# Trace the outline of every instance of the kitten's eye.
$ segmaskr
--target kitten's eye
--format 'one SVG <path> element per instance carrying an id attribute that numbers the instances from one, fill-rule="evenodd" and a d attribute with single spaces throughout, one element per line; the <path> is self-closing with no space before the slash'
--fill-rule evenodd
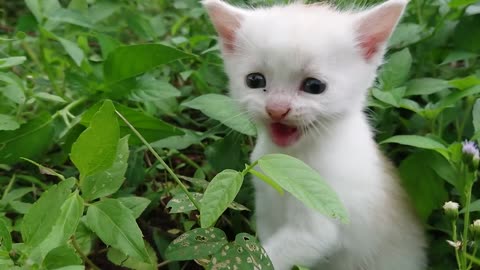
<path id="1" fill-rule="evenodd" d="M 246 76 L 246 83 L 248 87 L 253 89 L 258 88 L 262 88 L 266 86 L 266 81 L 264 76 L 260 73 L 252 73 Z"/>
<path id="2" fill-rule="evenodd" d="M 303 81 L 301 88 L 302 91 L 312 94 L 320 94 L 324 92 L 326 90 L 327 86 L 325 83 L 317 79 L 313 78 L 308 78 Z"/>

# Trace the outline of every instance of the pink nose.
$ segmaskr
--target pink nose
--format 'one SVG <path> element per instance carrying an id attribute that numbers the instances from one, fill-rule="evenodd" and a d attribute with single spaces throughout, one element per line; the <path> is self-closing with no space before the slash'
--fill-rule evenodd
<path id="1" fill-rule="evenodd" d="M 279 121 L 283 119 L 287 116 L 290 111 L 290 107 L 286 106 L 268 106 L 267 105 L 266 110 L 271 119 L 275 121 Z"/>

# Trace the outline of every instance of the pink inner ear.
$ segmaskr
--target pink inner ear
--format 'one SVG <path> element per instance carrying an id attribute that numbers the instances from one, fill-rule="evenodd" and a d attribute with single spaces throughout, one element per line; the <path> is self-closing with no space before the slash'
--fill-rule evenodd
<path id="1" fill-rule="evenodd" d="M 360 44 L 359 44 L 362 50 L 363 55 L 366 60 L 370 60 L 379 50 L 382 43 L 388 38 L 388 34 L 380 34 L 379 32 L 379 34 L 360 38 Z"/>
<path id="2" fill-rule="evenodd" d="M 357 31 L 360 46 L 363 55 L 366 60 L 370 60 L 381 51 L 382 47 L 387 41 L 394 29 L 402 13 L 404 6 L 403 2 L 398 1 L 396 2 L 388 2 L 369 11 L 362 17 L 358 26 Z"/>
<path id="3" fill-rule="evenodd" d="M 241 14 L 227 7 L 222 4 L 218 5 L 213 5 L 208 7 L 209 14 L 214 25 L 222 41 L 224 48 L 226 52 L 233 52 L 235 47 L 235 40 L 236 32 L 240 26 L 240 23 L 242 18 Z"/>

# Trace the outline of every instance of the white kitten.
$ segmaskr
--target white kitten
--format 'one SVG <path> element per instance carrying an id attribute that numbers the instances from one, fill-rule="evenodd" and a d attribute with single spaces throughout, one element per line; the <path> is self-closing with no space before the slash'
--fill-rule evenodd
<path id="1" fill-rule="evenodd" d="M 349 213 L 351 222 L 345 225 L 321 215 L 306 207 L 291 195 L 281 196 L 261 181 L 256 180 L 256 215 L 258 235 L 277 270 L 286 270 L 297 264 L 316 269 L 355 270 L 414 270 L 426 268 L 425 241 L 421 226 L 412 213 L 390 165 L 378 150 L 364 111 L 368 89 L 374 81 L 377 68 L 382 63 L 387 41 L 404 10 L 408 0 L 392 0 L 368 10 L 343 12 L 324 5 L 306 5 L 298 3 L 277 7 L 249 10 L 233 7 L 219 0 L 203 0 L 220 38 L 226 71 L 230 79 L 231 95 L 248 111 L 256 123 L 258 131 L 257 143 L 252 156 L 252 161 L 268 153 L 285 153 L 300 159 L 318 171 L 338 194 Z"/>

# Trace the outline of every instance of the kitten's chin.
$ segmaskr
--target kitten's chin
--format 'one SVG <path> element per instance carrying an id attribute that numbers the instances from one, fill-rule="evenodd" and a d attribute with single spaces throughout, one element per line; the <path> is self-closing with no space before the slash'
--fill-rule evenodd
<path id="1" fill-rule="evenodd" d="M 299 140 L 301 136 L 301 132 L 299 128 L 295 126 L 291 126 L 278 122 L 274 122 L 276 123 L 270 123 L 268 127 L 269 127 L 269 131 L 272 141 L 278 146 L 283 147 L 287 147 L 292 145 L 298 141 Z"/>

